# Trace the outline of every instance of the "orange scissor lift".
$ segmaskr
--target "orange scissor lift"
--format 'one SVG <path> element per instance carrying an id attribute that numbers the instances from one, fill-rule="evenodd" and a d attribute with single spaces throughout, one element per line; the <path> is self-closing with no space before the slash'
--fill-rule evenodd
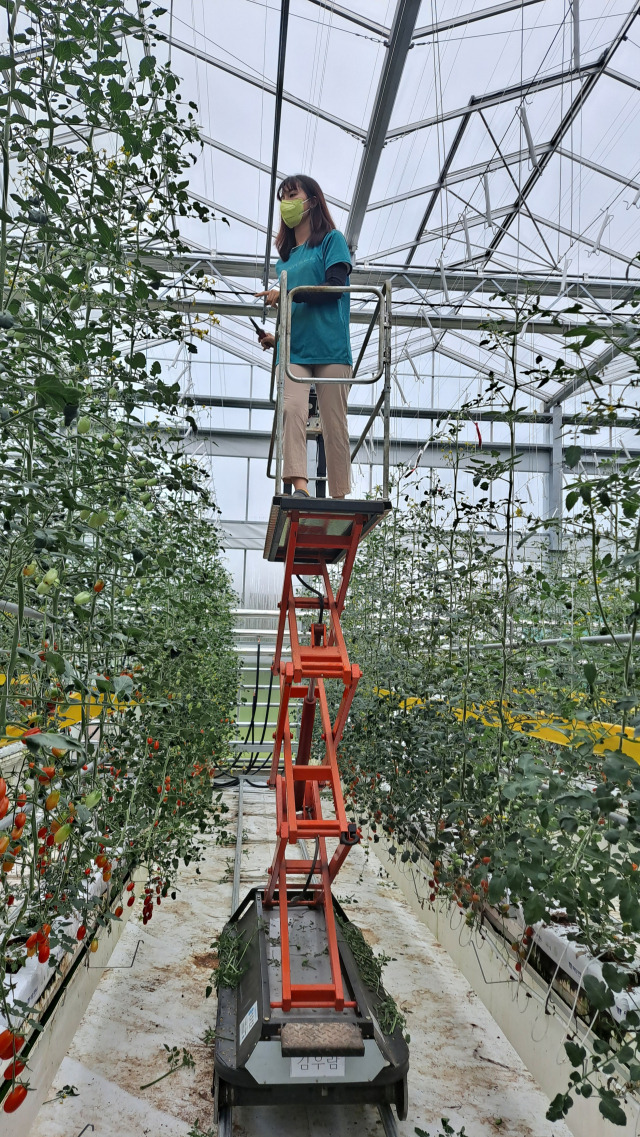
<path id="1" fill-rule="evenodd" d="M 340 623 L 359 542 L 390 508 L 386 501 L 342 501 L 281 496 L 273 500 L 265 553 L 269 560 L 284 562 L 284 581 L 273 670 L 280 683 L 280 704 L 269 784 L 276 790 L 277 843 L 264 888 L 251 888 L 227 926 L 240 943 L 245 970 L 236 988 L 219 989 L 214 1090 L 217 1117 L 221 1121 L 233 1105 L 364 1103 L 378 1105 L 388 1118 L 393 1103 L 400 1118 L 406 1117 L 408 1050 L 400 1028 L 385 1035 L 376 1015 L 386 996 L 381 986 L 369 988 L 360 974 L 346 915 L 332 893 L 332 883 L 351 848 L 361 840 L 355 823 L 347 818 L 342 792 L 337 751 L 362 671 L 349 660 Z M 314 595 L 295 595 L 294 579 L 304 575 L 318 582 Z M 296 750 L 290 716 L 295 702 L 302 704 Z M 317 713 L 321 730 L 321 759 L 313 758 L 312 743 Z M 338 683 L 337 711 L 333 719 L 326 687 Z M 334 592 L 329 567 L 342 561 L 342 570 Z M 290 637 L 291 659 L 283 658 L 286 627 Z M 299 630 L 300 616 L 311 618 L 305 635 Z"/>
<path id="2" fill-rule="evenodd" d="M 386 1034 L 378 1019 L 387 996 L 379 983 L 374 991 L 362 978 L 357 957 L 363 945 L 332 892 L 332 884 L 349 851 L 360 839 L 356 824 L 347 819 L 336 755 L 362 671 L 349 660 L 340 623 L 359 542 L 388 511 L 391 362 L 391 288 L 374 286 L 316 287 L 314 291 L 361 293 L 375 301 L 354 370 L 358 383 L 374 383 L 384 377 L 383 391 L 351 456 L 352 462 L 379 414 L 383 418 L 382 463 L 384 500 L 352 501 L 282 495 L 285 375 L 293 382 L 305 382 L 290 370 L 291 313 L 296 289 L 288 290 L 285 271 L 281 275 L 277 333 L 280 351 L 272 373 L 272 396 L 277 385 L 268 477 L 275 476 L 276 488 L 267 529 L 264 557 L 285 567 L 273 671 L 280 684 L 280 702 L 269 782 L 276 795 L 277 840 L 265 887 L 252 888 L 233 913 L 223 935 L 237 962 L 232 986 L 219 985 L 214 1078 L 215 1117 L 220 1135 L 230 1134 L 232 1105 L 368 1103 L 378 1105 L 387 1134 L 396 1131 L 390 1107 L 395 1104 L 400 1119 L 406 1116 L 409 1053 L 400 1027 Z M 378 326 L 377 351 L 369 378 L 359 370 L 371 335 Z M 313 754 L 314 726 L 319 713 L 321 760 Z M 335 719 L 331 713 L 327 684 L 338 684 Z M 292 727 L 291 711 L 301 704 L 299 727 Z M 330 568 L 342 564 L 334 593 Z M 293 592 L 296 577 L 307 586 L 303 595 Z M 284 639 L 288 630 L 291 658 L 285 658 Z M 298 628 L 303 616 L 310 616 L 309 627 Z M 314 433 L 309 422 L 307 438 L 312 441 Z"/>

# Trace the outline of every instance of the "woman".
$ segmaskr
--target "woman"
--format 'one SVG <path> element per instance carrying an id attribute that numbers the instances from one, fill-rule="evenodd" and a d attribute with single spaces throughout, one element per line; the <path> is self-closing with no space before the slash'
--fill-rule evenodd
<path id="1" fill-rule="evenodd" d="M 290 357 L 292 374 L 315 380 L 326 454 L 330 498 L 344 498 L 350 491 L 350 452 L 347 422 L 347 400 L 349 388 L 348 383 L 322 383 L 323 378 L 350 379 L 352 372 L 349 322 L 350 294 L 301 292 L 295 296 L 291 325 Z M 276 267 L 278 278 L 286 268 L 288 290 L 301 285 L 347 285 L 351 266 L 349 250 L 343 235 L 336 229 L 321 188 L 315 180 L 305 175 L 297 174 L 283 180 L 277 191 L 281 216 L 281 226 L 275 242 L 279 257 Z M 310 384 L 295 383 L 285 375 L 284 402 L 284 460 L 283 481 L 293 483 L 294 496 L 308 496 L 306 429 L 308 418 Z M 268 305 L 278 305 L 279 289 L 271 289 L 255 295 L 266 296 Z M 263 332 L 259 337 L 264 350 L 274 347 L 274 336 Z"/>

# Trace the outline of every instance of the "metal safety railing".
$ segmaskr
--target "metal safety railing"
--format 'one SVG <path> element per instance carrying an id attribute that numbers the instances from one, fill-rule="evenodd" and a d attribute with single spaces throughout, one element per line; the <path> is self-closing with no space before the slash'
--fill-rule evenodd
<path id="1" fill-rule="evenodd" d="M 382 414 L 383 426 L 383 496 L 387 499 L 389 490 L 390 439 L 389 431 L 391 379 L 391 286 L 389 282 L 382 286 L 299 286 L 287 291 L 287 275 L 284 271 L 280 277 L 280 299 L 276 324 L 274 353 L 271 374 L 270 399 L 275 409 L 267 466 L 267 477 L 275 479 L 277 496 L 283 492 L 283 454 L 285 377 L 296 383 L 310 384 L 310 378 L 293 374 L 291 370 L 291 325 L 294 296 L 299 292 L 322 292 L 360 294 L 374 297 L 376 301 L 352 374 L 349 378 L 322 378 L 322 383 L 343 384 L 374 384 L 383 379 L 382 391 L 362 433 L 351 453 L 351 460 L 354 460 L 378 416 Z M 375 327 L 378 327 L 377 359 L 371 375 L 361 375 L 360 368 Z M 272 469 L 275 455 L 275 473 Z"/>

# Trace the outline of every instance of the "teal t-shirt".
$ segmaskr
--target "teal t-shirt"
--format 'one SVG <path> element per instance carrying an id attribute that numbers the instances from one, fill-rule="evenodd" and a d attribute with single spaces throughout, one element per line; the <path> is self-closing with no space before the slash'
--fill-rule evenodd
<path id="1" fill-rule="evenodd" d="M 352 365 L 349 319 L 350 313 L 350 293 L 344 293 L 336 303 L 315 306 L 304 303 L 294 303 L 292 307 L 290 361 L 294 363 L 305 365 L 338 363 Z M 312 286 L 324 283 L 327 269 L 332 265 L 339 263 L 351 264 L 350 250 L 342 233 L 335 229 L 327 233 L 320 245 L 309 249 L 306 243 L 291 250 L 288 261 L 277 260 L 276 268 L 278 279 L 283 271 L 287 271 L 287 290 L 300 286 Z"/>

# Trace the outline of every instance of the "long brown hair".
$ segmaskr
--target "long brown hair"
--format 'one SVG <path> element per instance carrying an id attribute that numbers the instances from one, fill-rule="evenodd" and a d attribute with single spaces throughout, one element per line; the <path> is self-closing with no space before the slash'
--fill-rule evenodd
<path id="1" fill-rule="evenodd" d="M 311 247 L 318 246 L 329 231 L 337 228 L 330 213 L 323 192 L 314 178 L 300 174 L 295 174 L 287 177 L 281 182 L 277 190 L 277 198 L 280 202 L 285 191 L 302 189 L 308 200 L 316 198 L 316 204 L 310 208 L 309 214 L 311 231 L 306 244 Z M 275 241 L 275 245 L 280 257 L 284 261 L 288 260 L 291 250 L 296 244 L 294 229 L 290 229 L 281 221 L 280 228 Z"/>

